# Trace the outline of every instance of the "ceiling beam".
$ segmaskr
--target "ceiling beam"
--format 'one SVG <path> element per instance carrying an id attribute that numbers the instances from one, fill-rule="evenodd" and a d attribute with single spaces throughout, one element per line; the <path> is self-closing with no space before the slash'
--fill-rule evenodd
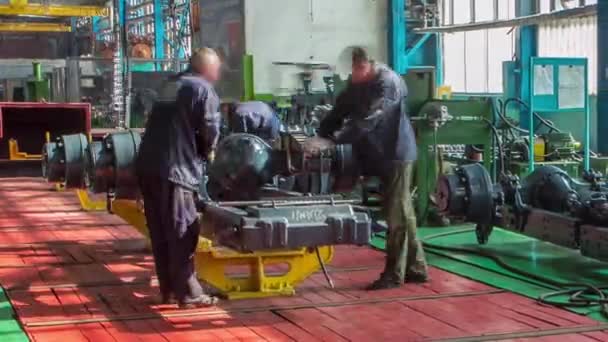
<path id="1" fill-rule="evenodd" d="M 569 9 L 561 10 L 545 13 L 533 14 L 506 20 L 495 20 L 461 24 L 414 29 L 413 31 L 417 33 L 449 33 L 471 31 L 486 29 L 534 25 L 553 20 L 586 16 L 597 14 L 597 4 Z"/>
<path id="2" fill-rule="evenodd" d="M 65 5 L 48 5 L 48 6 L 37 4 L 27 4 L 22 6 L 12 5 L 0 5 L 0 15 L 23 16 L 37 16 L 60 17 L 82 17 L 105 16 L 109 16 L 109 8 L 100 6 L 87 6 Z"/>
<path id="3" fill-rule="evenodd" d="M 63 23 L 59 23 L 21 22 L 0 22 L 0 32 L 71 32 L 71 26 L 67 24 Z"/>

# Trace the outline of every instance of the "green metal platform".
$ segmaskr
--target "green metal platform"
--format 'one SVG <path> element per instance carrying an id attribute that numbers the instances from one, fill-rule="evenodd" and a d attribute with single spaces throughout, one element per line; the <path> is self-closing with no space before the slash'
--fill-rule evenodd
<path id="1" fill-rule="evenodd" d="M 25 342 L 30 341 L 22 329 L 17 320 L 13 309 L 10 302 L 2 288 L 0 288 L 0 340 L 4 342 Z"/>
<path id="2" fill-rule="evenodd" d="M 532 298 L 537 298 L 541 295 L 561 289 L 552 285 L 506 270 L 491 258 L 474 253 L 489 254 L 519 270 L 540 275 L 553 281 L 568 283 L 586 283 L 600 287 L 608 285 L 608 264 L 603 262 L 581 256 L 578 251 L 568 249 L 504 230 L 495 228 L 487 245 L 477 245 L 475 234 L 472 226 L 456 226 L 447 228 L 421 228 L 418 233 L 425 246 L 429 263 L 438 268 L 500 288 Z M 608 321 L 599 311 L 599 306 L 568 309 L 601 321 Z M 374 237 L 372 244 L 375 248 L 384 249 L 385 243 L 383 232 Z M 471 252 L 451 251 L 435 248 L 434 246 L 467 249 Z"/>

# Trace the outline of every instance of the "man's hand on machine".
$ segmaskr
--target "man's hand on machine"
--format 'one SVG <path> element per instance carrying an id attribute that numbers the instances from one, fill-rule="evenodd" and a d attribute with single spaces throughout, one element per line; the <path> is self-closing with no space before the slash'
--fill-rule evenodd
<path id="1" fill-rule="evenodd" d="M 207 161 L 210 163 L 214 161 L 215 157 L 215 150 L 213 150 L 209 152 L 207 156 Z"/>
<path id="2" fill-rule="evenodd" d="M 319 136 L 315 136 L 306 140 L 303 144 L 303 152 L 307 155 L 314 156 L 318 155 L 323 151 L 333 148 L 335 146 L 335 142 L 329 139 L 320 137 Z"/>

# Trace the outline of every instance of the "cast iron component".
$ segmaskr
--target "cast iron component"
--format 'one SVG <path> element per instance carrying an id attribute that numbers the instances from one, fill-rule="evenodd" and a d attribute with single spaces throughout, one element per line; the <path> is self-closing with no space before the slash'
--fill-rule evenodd
<path id="1" fill-rule="evenodd" d="M 135 162 L 138 149 L 141 142 L 141 137 L 139 133 L 130 130 L 110 134 L 104 138 L 102 149 L 99 153 L 96 163 L 94 177 L 89 178 L 93 181 L 92 191 L 96 193 L 107 192 L 111 192 L 115 198 L 122 199 L 132 199 L 136 198 L 139 192 L 137 179 L 135 171 Z"/>
<path id="2" fill-rule="evenodd" d="M 47 179 L 48 182 L 60 182 L 65 172 L 64 164 L 61 163 L 58 158 L 59 158 L 57 151 L 57 142 L 48 142 L 43 145 L 42 152 L 42 172 L 43 178 Z"/>
<path id="3" fill-rule="evenodd" d="M 470 164 L 456 167 L 453 174 L 439 176 L 436 197 L 437 204 L 440 211 L 448 213 L 454 216 L 461 216 L 465 217 L 467 221 L 486 224 L 491 223 L 495 214 L 494 191 L 492 182 L 488 173 L 482 165 L 478 164 Z"/>
<path id="4" fill-rule="evenodd" d="M 300 192 L 327 193 L 338 190 L 342 191 L 352 188 L 358 178 L 358 168 L 353 150 L 350 145 L 333 145 L 314 155 L 304 153 L 302 145 L 307 140 L 307 136 L 291 133 L 282 136 L 284 143 L 282 147 L 274 149 L 259 137 L 249 134 L 234 134 L 222 140 L 216 150 L 216 158 L 209 167 L 209 180 L 207 189 L 210 197 L 214 200 L 249 200 L 258 199 L 260 195 L 260 190 L 263 186 L 272 182 L 274 177 L 278 175 L 284 176 L 318 174 L 322 176 L 315 191 L 307 191 L 301 188 L 302 184 L 296 184 L 295 190 Z M 310 183 L 305 187 L 310 189 Z"/>
<path id="5" fill-rule="evenodd" d="M 87 162 L 85 151 L 88 145 L 88 141 L 85 135 L 81 134 L 74 134 L 72 135 L 63 135 L 57 138 L 56 142 L 51 142 L 44 144 L 42 154 L 42 167 L 44 177 L 50 182 L 63 182 L 66 188 L 81 188 L 85 186 L 85 180 L 84 175 Z"/>
<path id="6" fill-rule="evenodd" d="M 603 227 L 592 225 L 582 225 L 580 228 L 580 250 L 583 255 L 593 258 L 599 259 L 604 261 L 608 260 L 608 227 Z"/>
<path id="7" fill-rule="evenodd" d="M 107 188 L 107 185 L 99 184 L 96 183 L 95 170 L 97 164 L 99 159 L 100 159 L 103 148 L 103 142 L 97 141 L 90 142 L 85 150 L 85 161 L 86 159 L 85 168 L 86 166 L 84 178 L 86 187 L 92 189 L 96 187 L 102 188 Z"/>
<path id="8" fill-rule="evenodd" d="M 354 211 L 351 205 L 341 204 L 338 200 L 333 204 L 329 201 L 317 201 L 312 197 L 305 200 L 299 199 L 281 201 L 280 205 L 269 205 L 262 200 L 260 205 L 236 206 L 240 204 L 255 204 L 253 203 L 234 203 L 229 206 L 225 204 L 210 204 L 205 207 L 203 216 L 202 235 L 223 245 L 242 252 L 247 252 L 277 249 L 294 249 L 306 247 L 314 247 L 330 245 L 368 245 L 371 235 L 371 219 L 367 214 Z"/>
<path id="9" fill-rule="evenodd" d="M 606 258 L 608 243 L 604 241 L 608 235 L 604 227 L 608 226 L 608 190 L 593 174 L 586 177 L 591 183 L 581 183 L 570 178 L 567 173 L 553 166 L 541 166 L 520 182 L 518 178 L 513 176 L 504 176 L 499 184 L 490 186 L 488 173 L 482 168 L 470 165 L 461 167 L 451 175 L 441 177 L 436 196 L 439 209 L 452 216 L 462 217 L 470 222 L 477 223 L 478 242 L 485 243 L 493 225 L 512 230 L 533 237 L 573 249 L 580 248 L 584 255 Z"/>
<path id="10" fill-rule="evenodd" d="M 468 221 L 477 223 L 476 232 L 478 243 L 485 244 L 489 241 L 489 237 L 493 228 L 492 223 L 496 214 L 495 195 L 491 179 L 484 167 L 480 164 L 472 164 L 455 167 L 454 174 L 441 176 L 438 181 L 437 190 L 435 197 L 440 211 L 451 215 L 464 217 Z"/>
<path id="11" fill-rule="evenodd" d="M 65 188 L 82 188 L 85 186 L 84 179 L 84 175 L 86 167 L 86 160 L 85 151 L 88 145 L 88 140 L 86 136 L 82 134 L 75 135 L 65 135 L 61 137 L 61 143 L 57 146 L 62 147 L 65 158 Z"/>
<path id="12" fill-rule="evenodd" d="M 216 150 L 216 156 L 208 171 L 208 183 L 207 190 L 210 197 L 215 200 L 256 199 L 257 193 L 262 186 L 271 182 L 273 177 L 276 173 L 272 158 L 272 149 L 269 144 L 259 137 L 249 134 L 232 134 L 221 141 Z"/>
<path id="13" fill-rule="evenodd" d="M 562 213 L 574 211 L 580 200 L 578 193 L 572 187 L 572 181 L 568 174 L 557 167 L 551 166 L 543 166 L 538 168 L 522 181 L 522 192 L 524 195 L 523 199 L 525 203 L 533 207 L 558 213 Z"/>

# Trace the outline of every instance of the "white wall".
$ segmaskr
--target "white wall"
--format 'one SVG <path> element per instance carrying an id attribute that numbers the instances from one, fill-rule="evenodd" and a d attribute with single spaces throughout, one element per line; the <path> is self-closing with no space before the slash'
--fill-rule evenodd
<path id="1" fill-rule="evenodd" d="M 597 15 L 585 17 L 557 20 L 540 25 L 538 29 L 538 55 L 541 57 L 584 57 L 588 59 L 588 82 L 590 94 L 597 94 Z"/>
<path id="2" fill-rule="evenodd" d="M 292 92 L 302 86 L 297 74 L 302 70 L 295 67 L 275 66 L 272 62 L 305 62 L 310 61 L 325 62 L 331 65 L 344 77 L 348 75 L 350 68 L 349 46 L 365 46 L 376 60 L 387 62 L 387 0 L 245 0 L 245 32 L 247 53 L 253 55 L 255 92 L 276 94 Z M 316 72 L 312 87 L 317 89 L 324 88 L 322 81 L 323 72 Z"/>

